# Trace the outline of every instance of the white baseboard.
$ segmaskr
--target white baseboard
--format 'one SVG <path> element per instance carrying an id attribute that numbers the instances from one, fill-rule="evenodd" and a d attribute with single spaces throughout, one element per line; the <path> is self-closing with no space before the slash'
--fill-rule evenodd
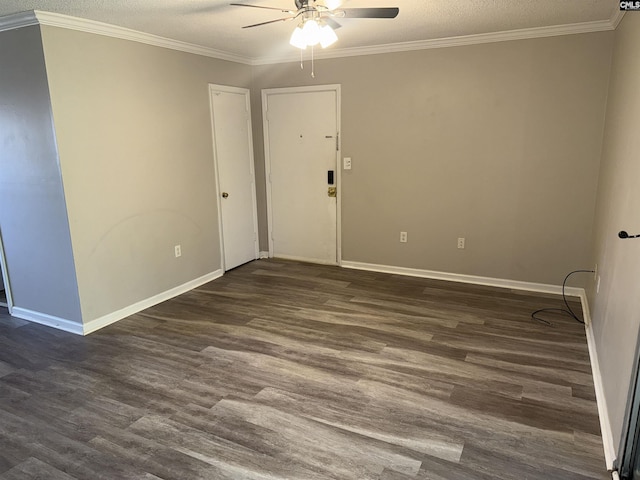
<path id="1" fill-rule="evenodd" d="M 612 428 L 608 414 L 601 373 L 600 370 L 593 329 L 586 295 L 581 296 L 583 313 L 585 321 L 585 328 L 595 391 L 601 430 L 606 466 L 608 470 L 613 470 L 613 466 L 616 459 L 616 450 L 614 444 Z"/>
<path id="2" fill-rule="evenodd" d="M 18 318 L 43 325 L 51 327 L 68 332 L 81 335 L 83 334 L 83 325 L 80 323 L 57 317 L 39 312 L 16 306 L 14 306 L 11 311 L 11 315 Z"/>
<path id="3" fill-rule="evenodd" d="M 187 292 L 204 284 L 221 277 L 225 272 L 221 269 L 215 271 L 153 296 L 124 308 L 85 323 L 81 332 L 76 332 L 86 335 L 136 313 Z"/>
<path id="4" fill-rule="evenodd" d="M 504 279 L 452 273 L 419 269 L 365 263 L 348 261 L 342 261 L 341 266 L 346 268 L 386 273 L 441 280 L 505 288 L 509 289 L 529 291 L 543 293 L 556 294 L 560 295 L 562 292 L 562 286 L 558 285 L 545 284 Z M 584 291 L 582 288 L 570 287 L 566 287 L 565 290 L 566 295 L 580 297 Z"/>
<path id="5" fill-rule="evenodd" d="M 260 251 L 259 254 L 259 259 L 268 259 L 269 257 L 269 252 L 267 251 Z"/>
<path id="6" fill-rule="evenodd" d="M 585 289 L 581 288 L 581 291 L 579 295 L 581 303 L 583 315 L 583 319 L 585 324 L 585 328 L 590 327 L 591 323 L 590 309 Z"/>

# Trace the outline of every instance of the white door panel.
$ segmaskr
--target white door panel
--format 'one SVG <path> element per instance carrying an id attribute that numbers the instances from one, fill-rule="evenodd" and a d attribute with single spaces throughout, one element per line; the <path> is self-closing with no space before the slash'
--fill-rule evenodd
<path id="1" fill-rule="evenodd" d="M 323 263 L 337 264 L 337 198 L 328 196 L 328 171 L 334 171 L 334 186 L 337 186 L 337 139 L 338 129 L 337 92 L 333 90 L 284 93 L 272 93 L 266 95 L 268 132 L 265 142 L 270 168 L 270 193 L 272 252 L 275 257 L 293 258 Z"/>
<path id="2" fill-rule="evenodd" d="M 229 270 L 257 258 L 257 224 L 255 190 L 255 183 L 248 90 L 227 87 L 211 86 L 211 97 L 215 156 L 217 166 L 223 249 L 224 253 L 224 270 Z"/>

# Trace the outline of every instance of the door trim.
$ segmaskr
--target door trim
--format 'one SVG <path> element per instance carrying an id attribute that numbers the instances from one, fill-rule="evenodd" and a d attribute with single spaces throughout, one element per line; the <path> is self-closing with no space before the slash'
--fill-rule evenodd
<path id="1" fill-rule="evenodd" d="M 341 131 L 341 84 L 329 84 L 325 85 L 298 87 L 274 88 L 262 89 L 262 109 L 263 131 L 265 166 L 265 176 L 266 190 L 269 257 L 273 258 L 273 236 L 272 227 L 273 223 L 271 181 L 271 162 L 269 148 L 269 138 L 268 115 L 267 107 L 268 105 L 268 95 L 274 95 L 296 93 L 323 92 L 328 91 L 335 92 L 336 96 L 336 122 L 338 138 L 338 144 L 336 152 L 336 183 L 338 188 L 338 192 L 336 206 L 336 253 L 337 265 L 342 265 L 342 231 L 341 227 L 342 195 L 342 171 L 340 159 L 341 157 L 341 144 L 342 140 Z"/>
<path id="2" fill-rule="evenodd" d="M 258 226 L 257 205 L 254 152 L 253 144 L 250 101 L 250 90 L 245 88 L 214 84 L 209 84 L 209 106 L 211 122 L 212 143 L 214 167 L 215 185 L 220 247 L 220 265 L 223 272 L 226 272 L 222 213 L 221 190 L 219 183 L 219 174 L 217 148 L 215 134 L 215 118 L 213 104 L 213 97 L 216 92 L 240 94 L 244 95 L 246 104 L 248 128 L 249 153 L 250 171 L 253 176 L 251 191 L 252 196 L 254 237 L 254 260 L 259 258 Z"/>
<path id="3" fill-rule="evenodd" d="M 0 274 L 2 277 L 5 293 L 7 300 L 7 306 L 9 314 L 12 314 L 14 305 L 13 304 L 8 272 L 6 264 L 6 258 L 2 238 L 2 233 L 0 230 Z"/>

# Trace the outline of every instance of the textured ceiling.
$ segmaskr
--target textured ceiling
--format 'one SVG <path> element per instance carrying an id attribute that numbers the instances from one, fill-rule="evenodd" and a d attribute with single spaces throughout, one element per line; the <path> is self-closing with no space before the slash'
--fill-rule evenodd
<path id="1" fill-rule="evenodd" d="M 295 49 L 287 43 L 295 23 L 282 22 L 245 30 L 240 27 L 286 16 L 276 11 L 229 6 L 230 0 L 1 0 L 0 5 L 0 16 L 31 10 L 40 10 L 98 21 L 214 49 L 250 59 L 288 55 Z M 338 29 L 339 42 L 330 48 L 338 53 L 342 49 L 392 44 L 515 30 L 611 20 L 617 12 L 619 2 L 614 0 L 342 0 L 342 7 L 349 8 L 384 6 L 398 6 L 401 12 L 396 19 L 339 19 L 344 28 Z M 295 9 L 293 0 L 240 0 L 240 3 Z"/>

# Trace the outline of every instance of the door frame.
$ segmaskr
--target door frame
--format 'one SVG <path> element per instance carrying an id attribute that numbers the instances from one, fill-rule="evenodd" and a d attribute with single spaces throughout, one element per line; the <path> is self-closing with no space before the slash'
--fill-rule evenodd
<path id="1" fill-rule="evenodd" d="M 269 145 L 268 106 L 268 99 L 269 95 L 300 93 L 322 92 L 327 91 L 335 92 L 336 96 L 336 126 L 338 138 L 338 143 L 336 152 L 336 184 L 338 191 L 336 206 L 336 257 L 337 265 L 342 265 L 342 238 L 341 219 L 342 203 L 341 199 L 342 195 L 342 171 L 340 159 L 341 155 L 341 84 L 330 84 L 325 85 L 294 87 L 262 89 L 262 107 L 263 133 L 265 165 L 265 175 L 266 191 L 269 258 L 273 258 L 273 234 L 272 230 L 273 222 L 272 202 L 271 179 L 271 163 Z"/>
<path id="2" fill-rule="evenodd" d="M 245 88 L 214 84 L 209 84 L 209 106 L 211 123 L 212 143 L 214 167 L 215 186 L 218 220 L 220 249 L 221 267 L 223 274 L 226 270 L 222 208 L 217 149 L 215 133 L 215 120 L 213 98 L 216 92 L 240 94 L 244 95 L 245 99 L 247 112 L 249 151 L 250 172 L 253 176 L 253 181 L 251 191 L 252 197 L 254 236 L 254 259 L 259 259 L 259 248 L 258 227 L 257 204 L 254 151 L 252 132 L 250 97 L 250 90 Z"/>
<path id="3" fill-rule="evenodd" d="M 613 468 L 618 470 L 621 476 L 625 478 L 629 477 L 633 473 L 634 465 L 640 452 L 640 388 L 640 332 L 636 344 L 632 374 L 625 412 L 625 421 L 623 425 L 622 436 L 618 450 L 618 457 L 614 461 Z"/>
<path id="4" fill-rule="evenodd" d="M 12 314 L 13 306 L 13 302 L 11 292 L 8 272 L 6 264 L 6 258 L 2 238 L 2 233 L 0 230 L 0 274 L 2 277 L 5 293 L 7 300 L 7 307 L 10 315 Z"/>

